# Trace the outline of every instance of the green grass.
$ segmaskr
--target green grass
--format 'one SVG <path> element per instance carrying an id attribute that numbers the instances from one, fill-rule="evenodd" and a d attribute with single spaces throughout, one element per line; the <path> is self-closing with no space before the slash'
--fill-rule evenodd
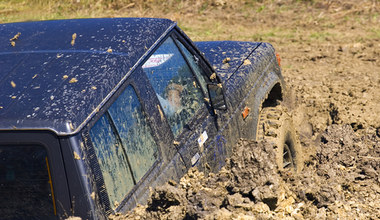
<path id="1" fill-rule="evenodd" d="M 371 32 L 370 37 L 373 39 L 380 39 L 380 28 L 374 28 L 370 30 L 372 31 Z"/>
<path id="2" fill-rule="evenodd" d="M 260 13 L 261 12 L 265 9 L 265 5 L 261 5 L 257 10 L 256 8 L 256 12 Z"/>
<path id="3" fill-rule="evenodd" d="M 167 18 L 177 21 L 179 26 L 194 40 L 236 40 L 278 42 L 297 42 L 301 40 L 323 42 L 332 39 L 336 40 L 343 39 L 349 41 L 360 36 L 361 40 L 380 38 L 380 32 L 378 26 L 379 12 L 374 12 L 361 14 L 354 11 L 339 11 L 329 10 L 313 7 L 318 3 L 325 3 L 325 0 L 289 0 L 281 4 L 273 0 L 247 0 L 243 1 L 235 0 L 103 0 L 0 0 L 0 23 L 25 21 L 58 19 L 104 17 L 160 17 Z M 360 34 L 352 35 L 347 35 L 342 25 L 350 28 L 351 24 L 360 29 Z M 364 0 L 368 3 L 373 3 L 369 0 Z"/>
<path id="4" fill-rule="evenodd" d="M 276 37 L 276 32 L 273 30 L 266 32 L 255 33 L 251 36 L 252 40 L 257 41 L 266 41 L 271 37 Z"/>
<path id="5" fill-rule="evenodd" d="M 331 38 L 332 37 L 336 36 L 336 34 L 333 34 L 329 32 L 312 32 L 309 36 L 310 39 L 313 40 L 325 41 Z"/>

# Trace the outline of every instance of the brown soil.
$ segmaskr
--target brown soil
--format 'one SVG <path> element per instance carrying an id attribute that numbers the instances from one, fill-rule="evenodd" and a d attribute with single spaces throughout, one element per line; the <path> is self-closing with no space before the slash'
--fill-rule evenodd
<path id="1" fill-rule="evenodd" d="M 265 8 L 259 13 L 257 11 L 247 17 L 238 11 L 242 8 L 234 1 L 216 1 L 213 10 L 205 10 L 195 23 L 207 24 L 208 20 L 202 20 L 204 15 L 217 20 L 224 20 L 226 26 L 230 27 L 217 36 L 204 36 L 203 40 L 229 38 L 236 28 L 250 26 L 256 29 L 255 40 L 270 41 L 281 55 L 283 73 L 291 91 L 290 100 L 294 107 L 293 115 L 304 151 L 308 152 L 302 172 L 279 171 L 276 166 L 274 152 L 269 143 L 243 140 L 235 147 L 233 156 L 227 160 L 227 165 L 218 173 L 207 176 L 193 168 L 177 183 L 169 183 L 152 191 L 152 195 L 147 206 L 139 206 L 124 216 L 115 216 L 114 219 L 232 219 L 338 219 L 380 219 L 380 34 L 380 1 L 362 1 L 360 5 L 353 1 L 259 1 L 254 3 L 259 8 Z M 185 18 L 193 15 L 185 10 L 180 10 L 178 14 Z M 246 35 L 240 32 L 236 38 L 253 40 Z M 268 29 L 280 32 L 264 35 L 257 35 L 260 31 L 266 34 Z M 183 20 L 182 26 L 189 25 Z M 221 10 L 227 12 L 222 15 Z"/>
<path id="2" fill-rule="evenodd" d="M 270 143 L 243 140 L 235 147 L 234 153 L 220 173 L 207 176 L 193 168 L 177 183 L 169 183 L 154 190 L 147 206 L 139 206 L 125 215 L 113 216 L 114 219 L 309 219 L 380 219 L 380 53 L 380 0 L 250 0 L 244 1 L 228 0 L 142 1 L 101 0 L 94 4 L 90 1 L 64 1 L 60 7 L 56 7 L 61 1 L 50 1 L 48 5 L 41 3 L 40 7 L 50 12 L 40 18 L 60 18 L 62 13 L 66 18 L 86 16 L 91 17 L 132 17 L 165 17 L 177 21 L 179 26 L 194 40 L 231 40 L 264 41 L 272 43 L 282 58 L 282 71 L 291 93 L 290 101 L 294 108 L 292 112 L 304 152 L 307 152 L 303 172 L 297 173 L 277 170 L 274 153 Z M 21 6 L 12 1 L 19 9 L 0 10 L 0 22 L 35 19 L 34 10 L 28 12 L 25 1 Z"/>
<path id="3" fill-rule="evenodd" d="M 114 219 L 236 219 L 326 219 L 380 219 L 380 198 L 379 175 L 380 159 L 379 138 L 374 134 L 359 136 L 355 133 L 350 125 L 333 125 L 328 127 L 318 140 L 319 144 L 316 148 L 316 153 L 306 162 L 304 170 L 299 174 L 286 171 L 280 172 L 275 165 L 275 153 L 270 144 L 243 140 L 236 146 L 234 155 L 227 160 L 227 164 L 218 174 L 211 174 L 207 177 L 195 169 L 191 169 L 181 180 L 179 184 L 169 183 L 154 190 L 147 206 L 139 206 L 125 216 L 118 216 Z"/>

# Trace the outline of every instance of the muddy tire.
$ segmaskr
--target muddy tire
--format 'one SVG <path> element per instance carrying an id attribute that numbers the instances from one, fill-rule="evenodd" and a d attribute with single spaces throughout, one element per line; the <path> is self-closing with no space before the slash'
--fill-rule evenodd
<path id="1" fill-rule="evenodd" d="M 298 138 L 295 131 L 292 118 L 285 107 L 279 104 L 274 107 L 266 107 L 261 110 L 258 123 L 256 138 L 257 141 L 262 141 L 264 140 L 272 144 L 276 152 L 276 158 L 277 164 L 280 170 L 293 169 L 298 172 L 302 171 L 303 164 L 303 155 L 301 146 Z"/>

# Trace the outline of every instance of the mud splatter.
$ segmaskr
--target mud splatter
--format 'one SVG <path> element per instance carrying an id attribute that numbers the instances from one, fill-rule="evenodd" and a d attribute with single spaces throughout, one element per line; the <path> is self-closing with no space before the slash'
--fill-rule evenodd
<path id="1" fill-rule="evenodd" d="M 79 81 L 74 77 L 75 78 L 70 79 L 69 83 L 75 83 Z"/>
<path id="2" fill-rule="evenodd" d="M 16 46 L 16 42 L 19 38 L 21 34 L 19 31 L 15 36 L 10 39 L 10 43 L 12 47 L 15 47 Z"/>
<path id="3" fill-rule="evenodd" d="M 244 59 L 243 65 L 250 65 L 251 63 L 251 61 L 247 59 L 245 61 Z"/>
<path id="4" fill-rule="evenodd" d="M 77 152 L 76 154 L 75 150 L 73 154 L 74 154 L 74 159 L 79 160 L 81 160 L 81 158 Z"/>
<path id="5" fill-rule="evenodd" d="M 210 80 L 215 80 L 216 78 L 216 73 L 214 73 L 210 76 Z"/>
<path id="6" fill-rule="evenodd" d="M 229 63 L 231 60 L 231 58 L 225 58 L 222 62 L 225 64 Z"/>
<path id="7" fill-rule="evenodd" d="M 76 33 L 72 34 L 72 36 L 71 45 L 74 46 L 75 45 L 76 37 L 77 39 L 77 34 Z"/>

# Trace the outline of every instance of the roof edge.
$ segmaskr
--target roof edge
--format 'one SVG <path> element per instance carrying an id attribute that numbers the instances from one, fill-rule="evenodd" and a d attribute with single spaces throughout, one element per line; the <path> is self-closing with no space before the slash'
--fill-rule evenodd
<path id="1" fill-rule="evenodd" d="M 123 76 L 117 84 L 111 90 L 105 97 L 87 116 L 83 121 L 74 124 L 71 120 L 65 119 L 51 121 L 37 120 L 16 119 L 11 120 L 3 118 L 0 125 L 0 131 L 49 131 L 59 136 L 68 136 L 75 135 L 81 131 L 104 106 L 115 94 L 126 81 L 128 78 L 138 67 L 152 52 L 163 39 L 177 26 L 177 22 L 172 21 L 168 19 L 161 19 L 171 21 L 171 24 L 167 28 L 156 40 L 144 53 L 135 63 Z M 80 19 L 66 19 L 69 20 L 82 20 Z M 19 23 L 29 23 L 27 22 L 16 22 Z M 123 56 L 123 54 L 116 54 L 120 56 Z M 40 22 L 46 22 L 44 21 L 37 21 Z"/>
<path id="2" fill-rule="evenodd" d="M 59 135 L 73 135 L 77 133 L 85 127 L 85 126 L 99 111 L 111 98 L 116 92 L 124 83 L 134 70 L 141 64 L 143 60 L 145 60 L 148 56 L 155 48 L 167 35 L 170 32 L 177 26 L 177 22 L 173 22 L 173 23 L 156 41 L 140 58 L 130 69 L 114 88 L 111 91 L 95 109 L 88 116 L 80 125 L 76 127 L 76 129 L 71 132 L 67 133 L 56 133 Z"/>

